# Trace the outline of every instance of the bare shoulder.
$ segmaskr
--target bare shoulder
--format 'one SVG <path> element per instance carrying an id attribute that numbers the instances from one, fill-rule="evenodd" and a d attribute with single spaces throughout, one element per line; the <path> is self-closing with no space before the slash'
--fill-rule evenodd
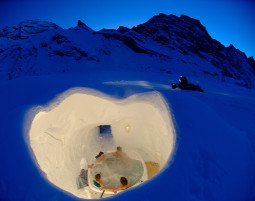
<path id="1" fill-rule="evenodd" d="M 119 188 L 123 189 L 121 190 L 124 190 L 130 187 L 130 182 L 128 182 L 128 184 Z"/>

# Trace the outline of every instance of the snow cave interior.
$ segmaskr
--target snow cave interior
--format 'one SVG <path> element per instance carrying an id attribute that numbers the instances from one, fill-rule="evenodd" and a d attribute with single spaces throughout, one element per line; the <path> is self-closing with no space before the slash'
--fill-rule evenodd
<path id="1" fill-rule="evenodd" d="M 174 151 L 176 138 L 172 114 L 163 96 L 157 92 L 148 92 L 135 94 L 123 99 L 118 99 L 91 89 L 82 88 L 78 89 L 72 89 L 65 92 L 46 106 L 38 106 L 32 110 L 34 114 L 29 133 L 29 143 L 31 148 L 31 152 L 34 156 L 35 163 L 41 170 L 48 181 L 58 187 L 78 197 L 84 197 L 77 188 L 75 180 L 80 172 L 80 162 L 83 157 L 90 163 L 100 151 L 108 152 L 106 151 L 116 150 L 116 146 L 122 146 L 123 152 L 133 151 L 138 152 L 143 161 L 149 163 L 158 164 L 159 172 L 164 170 L 169 163 Z M 114 143 L 106 143 L 99 136 L 99 125 L 110 125 Z"/>

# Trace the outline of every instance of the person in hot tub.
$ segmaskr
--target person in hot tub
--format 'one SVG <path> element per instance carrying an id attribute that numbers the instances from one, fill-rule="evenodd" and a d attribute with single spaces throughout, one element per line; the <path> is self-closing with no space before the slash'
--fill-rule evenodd
<path id="1" fill-rule="evenodd" d="M 113 156 L 114 155 L 118 157 L 129 158 L 127 155 L 128 154 L 126 154 L 122 151 L 122 147 L 118 146 L 117 147 L 115 152 L 113 152 Z"/>
<path id="2" fill-rule="evenodd" d="M 122 148 L 123 147 L 117 146 L 116 151 L 112 153 L 116 156 L 120 156 L 123 155 Z"/>
<path id="3" fill-rule="evenodd" d="M 104 152 L 99 152 L 99 154 L 94 158 L 96 158 L 96 162 L 99 162 L 103 160 L 104 158 Z M 92 163 L 92 164 L 88 166 L 88 168 L 92 168 L 94 165 L 94 163 Z"/>
<path id="4" fill-rule="evenodd" d="M 95 175 L 95 180 L 93 180 L 93 184 L 97 187 L 102 189 L 105 188 L 105 187 L 102 182 L 101 179 L 101 173 L 99 173 Z"/>
<path id="5" fill-rule="evenodd" d="M 113 189 L 108 188 L 103 186 L 103 187 L 100 188 L 100 190 L 105 190 L 112 191 L 115 195 L 118 191 L 123 190 L 124 190 L 130 187 L 130 183 L 128 181 L 125 177 L 121 177 L 120 180 L 121 186 L 117 188 Z"/>
<path id="6" fill-rule="evenodd" d="M 132 161 L 132 159 L 128 157 L 128 155 L 122 151 L 122 147 L 118 146 L 115 152 L 113 152 L 113 155 L 120 158 L 128 165 L 130 165 Z"/>

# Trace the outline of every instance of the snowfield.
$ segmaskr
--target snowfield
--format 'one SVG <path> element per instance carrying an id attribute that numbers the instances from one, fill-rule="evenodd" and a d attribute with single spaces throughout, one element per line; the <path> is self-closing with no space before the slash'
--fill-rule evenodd
<path id="1" fill-rule="evenodd" d="M 153 147 L 146 153 L 156 161 L 159 155 L 155 152 L 160 153 L 163 159 L 160 173 L 137 187 L 128 189 L 114 196 L 105 199 L 110 200 L 137 200 L 214 201 L 255 201 L 255 125 L 254 121 L 255 113 L 255 94 L 253 90 L 228 83 L 203 78 L 203 76 L 190 77 L 190 82 L 197 83 L 206 91 L 204 93 L 193 91 L 175 90 L 170 88 L 170 83 L 178 80 L 178 74 L 153 73 L 96 72 L 92 73 L 71 73 L 58 75 L 31 77 L 23 77 L 8 81 L 0 81 L 0 115 L 0 200 L 9 201 L 82 200 L 66 190 L 59 187 L 52 181 L 60 179 L 59 174 L 63 174 L 63 181 L 68 182 L 74 187 L 76 176 L 79 172 L 79 159 L 83 153 L 67 153 L 68 151 L 77 150 L 82 147 L 82 140 L 74 140 L 64 152 L 66 156 L 55 155 L 58 144 L 71 142 L 72 133 L 68 133 L 63 138 L 61 129 L 67 129 L 75 126 L 77 133 L 82 124 L 79 116 L 66 118 L 57 115 L 46 118 L 44 129 L 56 134 L 57 140 L 50 137 L 40 140 L 40 132 L 32 127 L 35 115 L 42 111 L 46 112 L 38 116 L 37 121 L 49 112 L 57 109 L 70 91 L 81 90 L 88 98 L 91 92 L 97 93 L 92 102 L 99 101 L 96 107 L 83 104 L 80 111 L 78 106 L 83 97 L 76 97 L 77 104 L 70 102 L 69 106 L 76 107 L 77 114 L 84 114 L 83 109 L 87 108 L 92 111 L 84 115 L 93 115 L 93 111 L 99 111 L 110 108 L 114 113 L 117 109 L 107 104 L 116 101 L 122 106 L 134 104 L 134 108 L 125 110 L 119 117 L 109 111 L 110 119 L 106 115 L 100 119 L 94 116 L 91 120 L 95 125 L 104 121 L 114 119 L 119 120 L 127 114 L 138 117 L 146 123 L 136 131 L 132 123 L 134 119 L 130 118 L 130 133 L 134 139 L 133 147 Z M 119 131 L 116 120 L 116 129 L 120 132 L 126 122 L 120 120 Z M 135 105 L 138 99 L 142 103 L 149 103 L 155 107 L 144 105 Z M 44 157 L 48 159 L 48 169 L 43 167 Z M 60 125 L 58 130 L 50 123 L 56 121 Z M 125 144 L 124 139 L 119 135 L 118 142 Z M 146 138 L 146 131 L 151 136 Z M 88 149 L 85 145 L 81 151 Z M 77 141 L 77 149 L 73 147 Z M 143 132 L 149 125 L 150 129 Z M 132 145 L 127 140 L 128 146 Z M 157 138 L 154 132 L 158 132 Z M 167 130 L 171 131 L 166 135 Z M 91 153 L 86 157 L 91 157 Z"/>

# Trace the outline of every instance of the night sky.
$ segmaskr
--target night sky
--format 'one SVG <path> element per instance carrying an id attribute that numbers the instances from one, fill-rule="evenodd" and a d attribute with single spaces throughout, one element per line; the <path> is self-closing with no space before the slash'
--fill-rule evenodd
<path id="1" fill-rule="evenodd" d="M 79 19 L 95 31 L 105 28 L 118 28 L 118 26 L 125 26 L 131 28 L 147 21 L 152 17 L 160 13 L 179 15 L 184 14 L 199 20 L 204 25 L 211 36 L 226 46 L 232 44 L 237 48 L 246 53 L 247 56 L 255 56 L 255 25 L 254 21 L 255 17 L 255 0 L 127 0 L 62 0 L 0 0 L 0 28 L 7 26 L 15 25 L 23 20 L 32 19 L 39 19 L 53 22 L 63 28 L 68 28 L 76 26 Z"/>

